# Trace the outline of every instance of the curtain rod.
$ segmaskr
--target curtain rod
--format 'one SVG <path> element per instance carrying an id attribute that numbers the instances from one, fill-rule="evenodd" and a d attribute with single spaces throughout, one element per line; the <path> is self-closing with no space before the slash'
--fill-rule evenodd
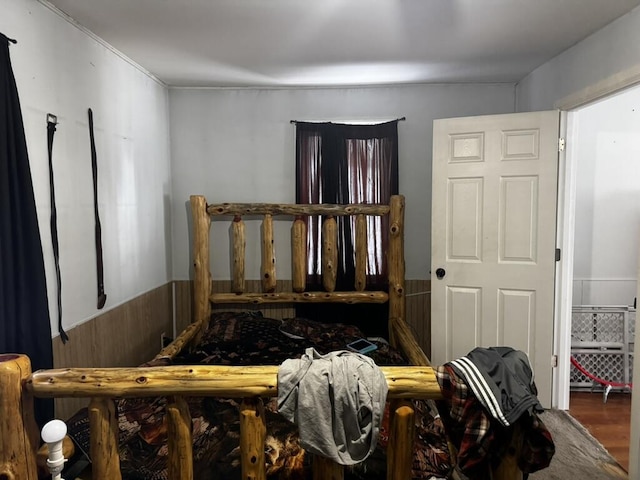
<path id="1" fill-rule="evenodd" d="M 7 37 L 6 37 L 8 41 L 14 44 L 17 44 L 17 41 L 14 39 Z"/>
<path id="2" fill-rule="evenodd" d="M 404 117 L 397 118 L 392 120 L 388 120 L 384 122 L 381 123 L 383 123 L 391 121 L 405 121 L 406 119 L 406 117 L 402 116 Z M 291 125 L 292 124 L 296 124 L 300 122 L 304 122 L 305 121 L 297 120 L 290 120 Z"/>

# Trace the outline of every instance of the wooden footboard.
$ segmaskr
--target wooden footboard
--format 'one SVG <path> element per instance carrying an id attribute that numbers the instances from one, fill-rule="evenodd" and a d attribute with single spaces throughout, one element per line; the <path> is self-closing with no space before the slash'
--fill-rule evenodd
<path id="1" fill-rule="evenodd" d="M 169 478 L 185 480 L 193 479 L 192 461 L 191 418 L 184 396 L 210 396 L 242 399 L 240 414 L 240 434 L 242 479 L 265 479 L 264 445 L 266 432 L 262 399 L 277 396 L 277 366 L 174 366 L 162 367 L 42 370 L 29 375 L 29 359 L 24 356 L 7 356 L 1 363 L 0 385 L 7 394 L 0 403 L 0 418 L 3 422 L 0 439 L 0 480 L 33 480 L 37 479 L 35 461 L 35 444 L 29 433 L 28 425 L 33 426 L 32 410 L 23 408 L 34 397 L 90 397 L 89 415 L 91 436 L 90 442 L 93 478 L 112 480 L 121 478 L 118 451 L 118 427 L 112 398 L 167 396 Z M 440 399 L 440 390 L 431 367 L 403 367 L 381 367 L 389 386 L 388 398 L 392 399 L 388 479 L 410 479 L 414 417 L 413 404 L 406 399 Z M 314 479 L 343 478 L 343 467 L 324 458 L 313 461 Z"/>

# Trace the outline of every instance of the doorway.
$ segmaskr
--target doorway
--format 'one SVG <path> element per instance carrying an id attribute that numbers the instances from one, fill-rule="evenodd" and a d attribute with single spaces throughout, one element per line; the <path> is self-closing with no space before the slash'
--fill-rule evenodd
<path id="1" fill-rule="evenodd" d="M 624 90 L 569 112 L 567 117 L 568 147 L 565 177 L 560 179 L 568 189 L 563 198 L 570 199 L 564 213 L 573 209 L 563 227 L 564 235 L 563 252 L 570 256 L 571 267 L 565 277 L 558 304 L 564 303 L 564 318 L 571 318 L 572 308 L 579 306 L 612 306 L 627 307 L 633 304 L 637 293 L 638 240 L 640 236 L 640 87 L 636 86 Z M 575 344 L 575 329 L 569 324 L 557 330 L 559 346 L 559 362 L 556 382 L 559 408 L 574 410 L 569 393 L 570 384 L 576 385 L 582 378 L 570 364 L 572 336 Z M 633 355 L 624 358 L 623 352 L 614 350 L 602 351 L 583 357 L 589 372 L 599 379 L 618 380 L 624 379 L 624 370 L 631 367 Z M 611 389 L 611 395 L 628 395 L 621 387 Z M 597 401 L 603 403 L 602 389 L 606 386 L 600 385 Z M 605 325 L 601 328 L 621 328 L 613 325 Z M 630 343 L 635 329 L 630 329 Z"/>

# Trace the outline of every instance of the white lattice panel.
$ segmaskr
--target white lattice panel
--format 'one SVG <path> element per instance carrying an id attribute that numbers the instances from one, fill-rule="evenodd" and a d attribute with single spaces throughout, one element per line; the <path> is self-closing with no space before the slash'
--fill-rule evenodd
<path id="1" fill-rule="evenodd" d="M 632 372 L 636 315 L 635 309 L 625 306 L 620 307 L 600 306 L 578 306 L 573 308 L 572 321 L 572 356 L 589 375 L 582 372 L 572 364 L 570 383 L 571 389 L 604 389 L 607 382 L 623 385 L 614 385 L 613 388 L 624 389 L 632 380 Z"/>

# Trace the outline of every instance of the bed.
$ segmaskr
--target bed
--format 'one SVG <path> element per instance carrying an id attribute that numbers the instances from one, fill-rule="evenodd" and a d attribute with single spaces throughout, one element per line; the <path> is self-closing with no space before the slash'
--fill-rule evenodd
<path id="1" fill-rule="evenodd" d="M 276 417 L 271 405 L 277 391 L 278 355 L 272 364 L 262 365 L 251 359 L 238 366 L 225 361 L 230 354 L 204 350 L 202 345 L 217 344 L 240 323 L 244 325 L 230 341 L 250 336 L 243 328 L 257 328 L 254 337 L 267 336 L 264 329 L 294 329 L 293 341 L 303 331 L 318 330 L 318 324 L 294 318 L 286 322 L 253 314 L 212 314 L 212 305 L 249 305 L 346 303 L 388 303 L 389 344 L 380 342 L 379 353 L 388 352 L 380 367 L 388 383 L 388 403 L 385 415 L 383 469 L 388 479 L 415 479 L 416 447 L 416 427 L 430 413 L 429 401 L 441 398 L 440 388 L 428 359 L 419 346 L 405 320 L 404 273 L 404 197 L 394 195 L 388 205 L 208 204 L 203 196 L 191 196 L 194 275 L 193 322 L 151 361 L 137 368 L 84 368 L 31 372 L 28 358 L 21 355 L 0 355 L 0 480 L 37 479 L 36 455 L 39 439 L 33 416 L 33 397 L 86 397 L 92 399 L 82 421 L 87 426 L 86 442 L 92 458 L 92 479 L 121 479 L 126 458 L 139 456 L 118 447 L 122 439 L 123 403 L 131 406 L 131 412 L 142 404 L 161 410 L 161 423 L 166 440 L 161 448 L 166 459 L 164 479 L 212 478 L 210 470 L 205 478 L 199 470 L 197 423 L 194 419 L 203 417 L 199 409 L 210 408 L 236 417 L 238 447 L 230 449 L 236 456 L 228 460 L 242 479 L 266 479 L 269 475 L 269 449 L 264 446 L 275 427 L 270 424 Z M 366 288 L 367 216 L 388 216 L 389 247 L 387 252 L 388 290 L 372 291 Z M 210 265 L 210 229 L 212 218 L 230 218 L 231 274 L 232 292 L 214 293 Z M 356 234 L 356 268 L 354 290 L 335 291 L 336 220 L 338 216 L 352 216 Z M 323 222 L 322 291 L 305 291 L 306 236 L 304 219 L 308 216 L 321 216 Z M 262 292 L 245 292 L 245 231 L 243 217 L 261 217 L 261 270 Z M 291 291 L 276 291 L 274 217 L 291 222 Z M 335 462 L 318 456 L 302 461 L 312 479 L 341 479 L 354 473 Z M 495 479 L 520 479 L 513 448 L 495 472 Z M 340 325 L 340 342 L 363 335 L 348 325 Z M 354 478 L 370 478 L 366 469 Z M 252 349 L 241 355 L 236 355 L 245 360 L 251 356 Z M 443 432 L 436 432 L 434 438 L 443 438 Z M 433 426 L 432 422 L 425 426 L 426 432 Z M 152 473 L 139 478 L 155 478 Z M 231 402 L 234 408 L 224 409 Z"/>

